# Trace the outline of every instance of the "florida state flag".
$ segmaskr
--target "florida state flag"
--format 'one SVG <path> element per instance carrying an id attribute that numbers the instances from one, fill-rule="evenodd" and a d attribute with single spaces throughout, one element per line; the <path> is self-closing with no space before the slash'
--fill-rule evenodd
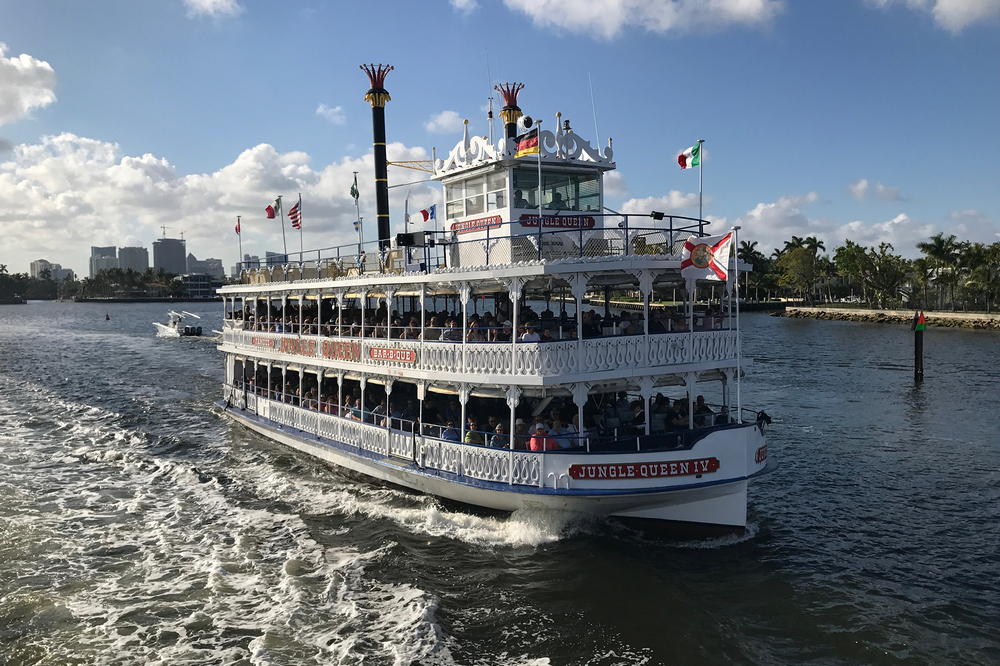
<path id="1" fill-rule="evenodd" d="M 696 237 L 692 236 L 686 241 L 682 252 L 681 275 L 688 279 L 707 279 L 723 281 L 727 281 L 730 255 L 733 233 L 731 232 L 723 236 Z"/>

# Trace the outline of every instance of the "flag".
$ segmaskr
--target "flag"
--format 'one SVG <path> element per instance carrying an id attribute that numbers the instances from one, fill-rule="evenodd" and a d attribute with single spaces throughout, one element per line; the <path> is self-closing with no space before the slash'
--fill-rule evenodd
<path id="1" fill-rule="evenodd" d="M 517 151 L 514 158 L 518 158 L 526 155 L 539 154 L 539 145 L 538 128 L 536 127 L 528 132 L 517 137 Z"/>
<path id="2" fill-rule="evenodd" d="M 267 214 L 267 219 L 273 219 L 280 215 L 281 211 L 281 204 L 280 197 L 271 204 L 267 206 L 265 210 Z"/>
<path id="3" fill-rule="evenodd" d="M 686 241 L 682 252 L 681 275 L 688 279 L 706 279 L 728 281 L 728 272 L 733 233 L 731 232 L 723 236 L 698 237 L 692 236 Z"/>
<path id="4" fill-rule="evenodd" d="M 356 202 L 359 198 L 359 193 L 357 185 L 357 176 L 355 175 L 353 184 L 350 191 L 350 195 L 353 197 Z"/>
<path id="5" fill-rule="evenodd" d="M 239 216 L 237 222 L 235 229 L 235 231 L 239 236 L 241 232 L 240 224 L 240 221 Z"/>
<path id="6" fill-rule="evenodd" d="M 300 201 L 291 208 L 288 213 L 288 217 L 291 222 L 292 227 L 295 229 L 301 229 L 301 222 Z"/>
<path id="7" fill-rule="evenodd" d="M 698 143 L 681 153 L 678 157 L 678 163 L 682 169 L 686 169 L 696 167 L 700 165 L 701 158 L 700 154 L 701 144 Z"/>
<path id="8" fill-rule="evenodd" d="M 436 221 L 436 205 L 432 205 L 429 209 L 424 209 L 419 211 L 419 214 L 421 214 L 424 222 L 428 222 L 429 220 Z"/>

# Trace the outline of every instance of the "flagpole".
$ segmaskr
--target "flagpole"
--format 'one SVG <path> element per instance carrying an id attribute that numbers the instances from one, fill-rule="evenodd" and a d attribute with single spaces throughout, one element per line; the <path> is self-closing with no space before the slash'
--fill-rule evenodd
<path id="1" fill-rule="evenodd" d="M 299 264 L 303 263 L 304 259 L 303 237 L 302 226 L 301 222 L 302 222 L 301 194 L 299 193 L 298 198 L 298 211 L 299 221 L 300 243 L 300 259 Z"/>
<path id="2" fill-rule="evenodd" d="M 287 264 L 288 259 L 287 254 L 287 244 L 285 232 L 283 208 L 281 204 L 282 195 L 278 195 L 277 200 L 279 205 L 279 209 L 281 216 L 282 231 L 283 241 L 284 263 Z"/>
<path id="3" fill-rule="evenodd" d="M 738 265 L 739 261 L 738 252 L 739 244 L 738 237 L 738 233 L 740 226 L 733 227 L 734 235 L 734 245 L 737 250 L 735 259 L 736 273 L 735 278 L 736 322 L 736 332 L 737 338 L 736 342 L 737 358 L 736 380 L 737 394 L 737 422 L 742 423 L 741 397 L 740 393 L 741 357 L 741 341 L 739 323 L 739 270 Z"/>
<path id="4" fill-rule="evenodd" d="M 538 183 L 538 258 L 541 259 L 542 249 L 542 180 L 541 157 L 541 125 L 542 121 L 538 120 L 535 124 L 536 125 L 537 145 L 537 161 Z"/>
<path id="5" fill-rule="evenodd" d="M 355 195 L 357 222 L 357 229 L 359 236 L 359 254 L 361 253 L 363 244 L 363 227 L 360 215 L 359 202 L 359 196 Z M 357 193 L 356 185 L 358 172 L 354 171 L 354 189 Z"/>
<path id="6" fill-rule="evenodd" d="M 703 167 L 704 162 L 703 145 L 705 141 L 701 139 L 698 140 L 699 148 L 699 223 L 699 231 L 703 233 L 703 227 L 701 224 L 701 220 L 703 220 Z"/>
<path id="7" fill-rule="evenodd" d="M 241 216 L 238 215 L 237 218 L 238 218 L 237 227 L 239 229 L 238 233 L 239 247 L 239 252 L 238 265 L 241 265 L 243 261 L 242 243 L 241 230 Z"/>

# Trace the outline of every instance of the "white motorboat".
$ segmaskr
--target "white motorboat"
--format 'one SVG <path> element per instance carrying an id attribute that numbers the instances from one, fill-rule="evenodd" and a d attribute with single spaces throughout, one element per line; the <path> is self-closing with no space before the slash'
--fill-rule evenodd
<path id="1" fill-rule="evenodd" d="M 170 311 L 168 314 L 169 318 L 167 323 L 153 322 L 154 327 L 157 329 L 157 336 L 171 338 L 202 336 L 202 326 L 191 326 L 185 324 L 185 318 L 189 317 L 200 320 L 200 316 L 186 311 Z"/>

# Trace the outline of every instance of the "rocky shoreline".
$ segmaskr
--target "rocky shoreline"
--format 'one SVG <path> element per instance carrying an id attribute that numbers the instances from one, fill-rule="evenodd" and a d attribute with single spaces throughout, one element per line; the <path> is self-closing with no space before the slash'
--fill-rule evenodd
<path id="1" fill-rule="evenodd" d="M 829 320 L 852 321 L 871 323 L 912 324 L 914 316 L 914 310 L 880 310 L 812 307 L 787 307 L 783 313 L 774 313 L 775 316 Z M 924 311 L 926 323 L 930 327 L 967 328 L 989 330 L 1000 330 L 1000 314 Z"/>

